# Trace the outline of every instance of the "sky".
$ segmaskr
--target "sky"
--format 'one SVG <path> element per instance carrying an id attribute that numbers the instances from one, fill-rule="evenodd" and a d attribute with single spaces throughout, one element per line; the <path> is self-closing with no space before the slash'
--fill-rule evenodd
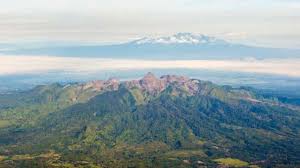
<path id="1" fill-rule="evenodd" d="M 38 41 L 54 41 L 69 42 L 92 43 L 114 43 L 123 42 L 147 36 L 165 36 L 181 32 L 187 32 L 203 34 L 214 36 L 233 42 L 263 46 L 293 48 L 300 48 L 300 0 L 150 0 L 74 0 L 0 0 L 0 43 L 8 43 Z"/>

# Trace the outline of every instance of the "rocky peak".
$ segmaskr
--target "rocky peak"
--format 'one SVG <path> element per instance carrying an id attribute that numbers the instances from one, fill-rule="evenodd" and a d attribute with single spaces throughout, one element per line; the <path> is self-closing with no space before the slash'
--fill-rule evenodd
<path id="1" fill-rule="evenodd" d="M 142 81 L 151 81 L 149 82 L 153 81 L 158 80 L 154 74 L 150 72 L 148 72 L 142 79 Z"/>
<path id="2" fill-rule="evenodd" d="M 108 83 L 119 83 L 119 79 L 115 78 L 110 78 L 105 82 Z"/>
<path id="3" fill-rule="evenodd" d="M 175 82 L 180 83 L 184 83 L 189 81 L 190 80 L 189 78 L 185 76 L 169 75 L 164 75 L 160 77 L 160 79 L 166 81 L 168 83 L 173 83 Z"/>
<path id="4" fill-rule="evenodd" d="M 165 89 L 165 83 L 159 79 L 157 78 L 156 77 L 153 73 L 149 72 L 139 81 L 139 82 L 141 86 L 141 88 L 151 93 L 156 93 L 160 92 Z"/>
<path id="5" fill-rule="evenodd" d="M 109 78 L 111 79 L 104 81 L 106 80 L 98 80 L 92 81 L 82 85 L 82 89 L 85 90 L 89 89 L 97 91 L 110 90 L 117 90 L 119 88 L 119 84 L 120 84 L 119 80 L 114 78 Z"/>
<path id="6" fill-rule="evenodd" d="M 153 73 L 149 72 L 142 79 L 138 80 L 129 81 L 125 82 L 126 87 L 130 89 L 133 88 L 138 88 L 150 94 L 155 95 L 161 92 L 171 85 L 175 87 L 180 90 L 183 90 L 190 94 L 195 94 L 198 90 L 198 85 L 197 81 L 189 79 L 189 78 L 184 76 L 168 75 L 161 76 L 160 78 L 157 78 Z"/>
<path id="7" fill-rule="evenodd" d="M 114 78 L 111 78 L 107 80 L 107 82 L 106 80 L 104 84 L 106 88 L 107 87 L 109 89 L 113 90 L 117 90 L 119 88 L 120 82 L 118 79 Z"/>
<path id="8" fill-rule="evenodd" d="M 163 91 L 169 86 L 180 92 L 180 91 L 184 91 L 184 92 L 189 94 L 190 95 L 196 94 L 199 90 L 199 81 L 197 80 L 189 79 L 189 78 L 185 76 L 169 75 L 165 75 L 158 78 L 152 73 L 148 72 L 144 77 L 139 80 L 133 80 L 124 82 L 123 84 L 126 88 L 130 89 L 137 88 L 146 93 L 152 95 L 157 95 Z M 80 85 L 79 89 L 82 90 L 101 91 L 109 91 L 118 90 L 120 86 L 120 81 L 115 78 L 111 78 L 107 80 L 97 80 L 93 81 Z"/>

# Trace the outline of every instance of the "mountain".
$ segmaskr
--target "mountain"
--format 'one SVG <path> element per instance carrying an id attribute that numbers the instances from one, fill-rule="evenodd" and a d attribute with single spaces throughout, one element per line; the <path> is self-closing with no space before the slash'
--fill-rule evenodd
<path id="1" fill-rule="evenodd" d="M 273 58 L 286 58 L 288 57 L 299 58 L 300 54 L 300 49 L 291 49 L 271 48 L 257 47 L 230 43 L 223 40 L 208 36 L 189 33 L 179 33 L 168 37 L 150 38 L 144 38 L 121 44 L 107 45 L 82 45 L 60 46 L 55 46 L 31 48 L 19 48 L 15 50 L 4 51 L 0 51 L 3 54 L 32 55 L 46 55 L 53 56 L 76 57 L 86 57 L 109 58 L 145 59 L 237 59 L 254 58 L 258 59 Z"/>
<path id="2" fill-rule="evenodd" d="M 299 167 L 300 137 L 300 105 L 278 97 L 274 95 L 267 96 L 256 90 L 248 87 L 235 88 L 228 86 L 220 86 L 207 81 L 203 81 L 182 76 L 170 75 L 165 75 L 158 78 L 153 73 L 147 73 L 142 79 L 127 81 L 119 81 L 115 79 L 93 81 L 86 83 L 76 83 L 64 85 L 56 84 L 37 86 L 31 90 L 0 95 L 0 167 L 163 167 Z"/>
<path id="3" fill-rule="evenodd" d="M 168 37 L 151 38 L 147 38 L 147 37 L 133 41 L 132 44 L 169 44 L 167 45 L 174 44 L 185 44 L 204 45 L 230 45 L 230 44 L 223 40 L 217 39 L 216 38 L 203 35 L 199 34 L 185 33 L 179 33 Z"/>

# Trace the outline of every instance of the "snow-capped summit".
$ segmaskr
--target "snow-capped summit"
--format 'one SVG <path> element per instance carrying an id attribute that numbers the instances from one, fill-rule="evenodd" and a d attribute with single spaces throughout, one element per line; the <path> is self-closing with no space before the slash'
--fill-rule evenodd
<path id="1" fill-rule="evenodd" d="M 166 37 L 150 38 L 145 38 L 139 39 L 133 42 L 133 43 L 138 44 L 226 44 L 227 42 L 223 40 L 217 39 L 217 38 L 204 35 L 200 34 L 184 33 L 179 33 L 174 35 Z"/>
<path id="2" fill-rule="evenodd" d="M 145 59 L 162 59 L 169 60 L 173 59 L 177 60 L 186 59 L 194 60 L 199 59 L 244 59 L 249 57 L 257 59 L 274 58 L 299 58 L 300 50 L 294 49 L 287 49 L 258 47 L 228 42 L 212 37 L 200 34 L 184 33 L 179 33 L 168 37 L 146 38 L 117 44 L 105 45 L 93 45 L 63 46 L 55 47 L 51 46 L 47 47 L 32 49 L 21 49 L 6 51 L 0 51 L 0 54 L 13 55 L 52 55 L 72 57 L 79 57 L 112 58 L 119 58 L 126 59 L 124 58 Z"/>

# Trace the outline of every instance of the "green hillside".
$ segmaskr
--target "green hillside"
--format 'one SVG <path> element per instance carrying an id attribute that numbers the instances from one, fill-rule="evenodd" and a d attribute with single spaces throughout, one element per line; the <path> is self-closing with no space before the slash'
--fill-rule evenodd
<path id="1" fill-rule="evenodd" d="M 47 86 L 39 86 L 29 91 L 0 96 L 0 167 L 199 167 L 203 166 L 212 167 L 222 166 L 233 167 L 299 167 L 300 154 L 300 107 L 295 105 L 280 101 L 277 97 L 266 97 L 249 88 L 233 88 L 226 86 L 219 86 L 212 83 L 183 77 L 167 76 L 157 78 L 148 73 L 143 79 L 134 81 L 121 82 L 117 84 L 114 80 L 110 82 L 95 82 L 91 84 L 73 84 L 66 86 L 55 84 Z"/>

